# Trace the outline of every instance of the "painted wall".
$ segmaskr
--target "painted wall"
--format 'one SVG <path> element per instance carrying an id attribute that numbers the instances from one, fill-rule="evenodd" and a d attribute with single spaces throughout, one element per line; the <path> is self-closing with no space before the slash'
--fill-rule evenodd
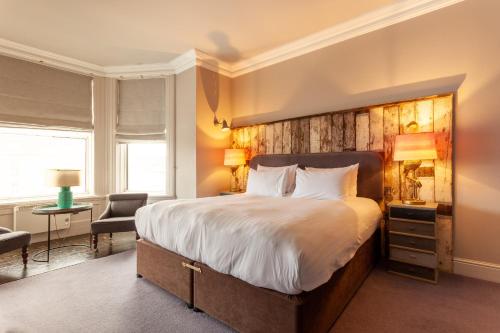
<path id="1" fill-rule="evenodd" d="M 223 165 L 224 157 L 224 149 L 230 147 L 230 132 L 222 132 L 220 128 L 213 125 L 214 111 L 221 122 L 223 118 L 230 121 L 231 117 L 231 80 L 227 77 L 201 67 L 196 67 L 196 168 L 197 196 L 201 197 L 218 195 L 222 191 L 228 191 L 230 184 L 230 178 L 231 174 L 229 168 Z"/>
<path id="2" fill-rule="evenodd" d="M 498 241 L 500 233 L 500 178 L 498 174 L 500 155 L 497 144 L 500 139 L 500 101 L 498 94 L 500 86 L 500 44 L 498 40 L 500 2 L 487 0 L 474 0 L 465 2 L 293 59 L 232 79 L 232 109 L 235 125 L 245 125 L 324 112 L 409 99 L 457 90 L 455 114 L 455 184 L 454 217 L 455 258 L 458 262 L 477 261 L 485 262 L 492 267 L 500 264 L 500 248 Z"/>
<path id="3" fill-rule="evenodd" d="M 176 136 L 176 162 L 175 166 L 176 172 L 176 194 L 178 198 L 196 198 L 196 68 L 191 68 L 177 75 L 175 81 L 176 111 L 175 110 Z"/>

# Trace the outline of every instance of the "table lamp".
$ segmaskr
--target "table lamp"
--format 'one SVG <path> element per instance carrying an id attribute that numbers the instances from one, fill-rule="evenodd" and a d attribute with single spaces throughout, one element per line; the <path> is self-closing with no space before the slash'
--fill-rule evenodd
<path id="1" fill-rule="evenodd" d="M 402 199 L 403 204 L 416 205 L 424 205 L 426 202 L 419 197 L 419 192 L 422 184 L 415 175 L 415 171 L 419 168 L 423 160 L 433 160 L 437 158 L 437 154 L 435 142 L 435 137 L 434 133 L 414 133 L 412 134 L 397 135 L 395 139 L 394 157 L 393 161 L 403 161 L 404 169 L 404 185 L 406 189 L 407 182 L 410 182 L 412 186 L 412 191 L 407 191 L 407 197 Z"/>
<path id="2" fill-rule="evenodd" d="M 80 170 L 56 169 L 48 169 L 47 172 L 47 182 L 49 186 L 58 187 L 62 188 L 58 194 L 58 199 L 57 206 L 60 208 L 68 208 L 72 207 L 73 203 L 73 195 L 70 189 L 71 186 L 80 186 Z"/>
<path id="3" fill-rule="evenodd" d="M 231 167 L 232 174 L 235 179 L 235 183 L 234 187 L 231 187 L 231 191 L 235 191 L 239 190 L 239 185 L 238 187 L 239 180 L 235 173 L 240 165 L 246 165 L 245 149 L 225 149 L 224 156 L 224 165 Z"/>

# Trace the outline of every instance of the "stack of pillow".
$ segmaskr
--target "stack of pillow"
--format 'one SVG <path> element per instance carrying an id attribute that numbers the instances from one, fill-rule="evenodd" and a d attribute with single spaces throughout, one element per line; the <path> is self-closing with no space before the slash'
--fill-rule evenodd
<path id="1" fill-rule="evenodd" d="M 357 196 L 357 178 L 359 163 L 345 167 L 335 168 L 316 168 L 308 167 L 304 170 L 300 169 L 297 164 L 293 165 L 281 167 L 269 167 L 258 165 L 257 170 L 250 169 L 246 194 L 278 197 L 289 196 L 296 198 L 331 199 L 341 199 Z"/>

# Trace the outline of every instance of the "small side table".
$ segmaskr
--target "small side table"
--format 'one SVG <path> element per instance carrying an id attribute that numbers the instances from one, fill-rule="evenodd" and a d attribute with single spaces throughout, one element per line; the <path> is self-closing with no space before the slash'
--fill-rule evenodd
<path id="1" fill-rule="evenodd" d="M 389 271 L 396 274 L 428 282 L 437 283 L 438 277 L 438 260 L 437 247 L 438 237 L 436 225 L 437 203 L 428 203 L 424 205 L 407 205 L 403 204 L 399 201 L 394 201 L 388 204 L 389 211 L 388 224 Z"/>
<path id="2" fill-rule="evenodd" d="M 83 244 L 77 244 L 65 245 L 57 247 L 52 248 L 50 247 L 51 237 L 51 216 L 54 216 L 62 214 L 77 214 L 81 212 L 88 211 L 90 210 L 90 222 L 93 218 L 92 213 L 93 204 L 89 203 L 78 203 L 69 208 L 60 208 L 56 205 L 50 205 L 44 206 L 34 207 L 31 214 L 38 215 L 48 215 L 47 232 L 48 233 L 47 240 L 47 249 L 39 252 L 32 255 L 32 260 L 38 262 L 49 262 L 50 256 L 50 250 L 64 247 L 73 246 L 79 246 L 90 247 Z M 47 252 L 46 260 L 35 259 L 35 257 L 45 252 Z"/>

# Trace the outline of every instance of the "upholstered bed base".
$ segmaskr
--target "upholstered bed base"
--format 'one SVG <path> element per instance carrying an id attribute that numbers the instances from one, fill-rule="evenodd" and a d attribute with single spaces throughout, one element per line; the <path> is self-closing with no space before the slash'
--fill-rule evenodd
<path id="1" fill-rule="evenodd" d="M 289 295 L 263 288 L 256 287 L 234 277 L 214 271 L 206 265 L 190 260 L 143 240 L 137 240 L 137 273 L 185 301 L 189 305 L 201 310 L 241 332 L 327 332 L 341 313 L 351 298 L 361 285 L 377 261 L 380 248 L 380 232 L 378 231 L 360 247 L 353 258 L 342 268 L 336 271 L 328 282 L 312 291 L 294 295 Z"/>

